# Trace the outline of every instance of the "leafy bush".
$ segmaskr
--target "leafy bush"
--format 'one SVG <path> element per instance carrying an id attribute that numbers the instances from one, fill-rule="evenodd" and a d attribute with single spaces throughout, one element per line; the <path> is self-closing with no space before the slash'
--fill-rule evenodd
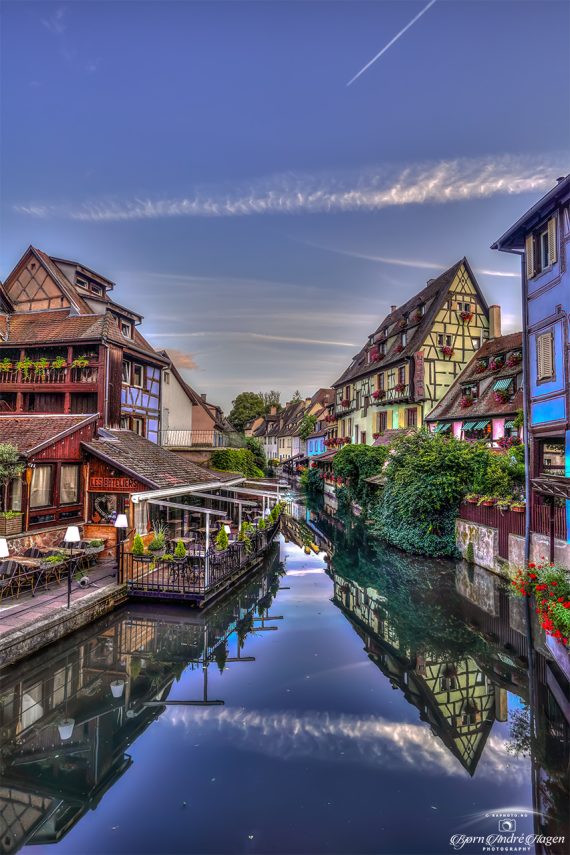
<path id="1" fill-rule="evenodd" d="M 314 493 L 323 492 L 324 484 L 322 472 L 317 467 L 308 467 L 302 474 L 300 479 L 301 487 L 309 493 Z"/>
<path id="2" fill-rule="evenodd" d="M 518 569 L 512 584 L 517 594 L 524 596 L 534 595 L 536 603 L 536 609 L 542 627 L 548 635 L 552 636 L 565 646 L 570 644 L 570 576 L 564 568 L 554 565 L 549 565 L 544 561 L 539 564 L 529 563 L 528 569 Z"/>
<path id="3" fill-rule="evenodd" d="M 187 552 L 182 540 L 178 540 L 174 552 L 174 557 L 177 559 L 185 559 Z"/>
<path id="4" fill-rule="evenodd" d="M 217 551 L 223 551 L 227 549 L 229 545 L 229 538 L 224 526 L 222 526 L 219 531 L 216 537 L 215 542 L 215 547 Z"/>
<path id="5" fill-rule="evenodd" d="M 144 543 L 142 538 L 140 534 L 137 534 L 134 539 L 132 549 L 132 554 L 136 556 L 143 556 L 145 551 L 144 547 Z"/>
<path id="6" fill-rule="evenodd" d="M 256 437 L 251 436 L 246 438 L 246 448 L 252 452 L 254 459 L 254 464 L 262 470 L 265 471 L 267 463 L 265 452 L 262 442 Z"/>
<path id="7" fill-rule="evenodd" d="M 302 441 L 306 441 L 313 432 L 315 428 L 317 421 L 317 417 L 313 414 L 305 414 L 301 422 L 299 429 L 299 435 Z"/>
<path id="8" fill-rule="evenodd" d="M 388 456 L 388 448 L 384 446 L 370 446 L 358 444 L 345 445 L 336 455 L 333 464 L 333 469 L 336 476 L 345 479 L 349 501 L 353 501 L 363 506 L 368 506 L 375 493 L 375 489 L 367 483 L 366 479 L 380 472 Z"/>
<path id="9" fill-rule="evenodd" d="M 263 478 L 264 472 L 256 464 L 253 452 L 249 448 L 241 449 L 226 448 L 215 450 L 212 454 L 210 460 L 210 464 L 215 470 L 234 472 L 241 474 L 249 478 Z"/>

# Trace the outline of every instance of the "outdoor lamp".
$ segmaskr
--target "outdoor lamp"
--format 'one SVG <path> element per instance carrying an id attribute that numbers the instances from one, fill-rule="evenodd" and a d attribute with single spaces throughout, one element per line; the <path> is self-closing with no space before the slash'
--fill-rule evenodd
<path id="1" fill-rule="evenodd" d="M 9 557 L 9 550 L 7 540 L 6 538 L 0 538 L 0 558 L 5 558 Z"/>
<path id="2" fill-rule="evenodd" d="M 118 514 L 114 524 L 115 527 L 119 529 L 123 529 L 128 527 L 128 522 L 126 514 Z"/>
<path id="3" fill-rule="evenodd" d="M 113 698 L 119 698 L 123 696 L 125 685 L 125 681 L 120 679 L 116 680 L 110 682 L 110 687 Z"/>
<path id="4" fill-rule="evenodd" d="M 81 542 L 81 537 L 78 526 L 69 526 L 66 531 L 64 542 L 74 544 Z"/>
<path id="5" fill-rule="evenodd" d="M 59 735 L 61 740 L 64 741 L 68 740 L 72 737 L 74 728 L 75 722 L 73 718 L 65 718 L 60 720 L 57 724 Z"/>
<path id="6" fill-rule="evenodd" d="M 122 577 L 121 558 L 121 548 L 125 532 L 128 527 L 128 520 L 126 514 L 122 513 L 117 515 L 114 524 L 117 531 L 116 546 L 116 563 L 117 571 Z"/>
<path id="7" fill-rule="evenodd" d="M 230 525 L 226 524 L 223 527 L 228 536 L 231 534 L 231 529 Z"/>

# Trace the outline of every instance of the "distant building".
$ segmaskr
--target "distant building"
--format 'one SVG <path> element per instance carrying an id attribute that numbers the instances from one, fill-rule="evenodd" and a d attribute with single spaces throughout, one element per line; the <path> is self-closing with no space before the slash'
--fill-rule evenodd
<path id="1" fill-rule="evenodd" d="M 530 470 L 532 485 L 532 504 L 539 506 L 547 501 L 555 512 L 556 499 L 566 501 L 567 537 L 570 529 L 570 401 L 568 370 L 568 324 L 570 309 L 570 251 L 570 175 L 559 180 L 557 185 L 520 218 L 508 231 L 493 244 L 491 248 L 520 255 L 522 260 L 522 283 L 525 374 L 528 392 L 528 430 L 530 445 Z M 551 537 L 551 558 L 555 550 Z"/>
<path id="2" fill-rule="evenodd" d="M 426 423 L 434 432 L 451 435 L 459 439 L 474 440 L 486 440 L 492 448 L 506 447 L 520 439 L 520 432 L 516 424 L 523 406 L 522 333 L 514 333 L 509 335 L 496 337 L 486 342 L 468 364 L 440 401 L 426 418 Z"/>
<path id="3" fill-rule="evenodd" d="M 467 259 L 463 258 L 435 279 L 429 281 L 426 287 L 399 308 L 395 306 L 374 332 L 346 370 L 333 385 L 336 393 L 336 442 L 339 446 L 346 442 L 372 444 L 387 432 L 418 428 L 489 336 L 489 309 Z"/>

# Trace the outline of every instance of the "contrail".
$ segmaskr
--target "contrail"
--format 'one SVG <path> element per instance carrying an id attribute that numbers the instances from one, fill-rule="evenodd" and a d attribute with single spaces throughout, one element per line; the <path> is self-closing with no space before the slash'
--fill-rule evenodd
<path id="1" fill-rule="evenodd" d="M 415 23 L 423 16 L 436 1 L 437 0 L 430 0 L 426 6 L 400 31 L 383 47 L 381 51 L 370 60 L 346 85 L 348 87 L 369 68 Z"/>

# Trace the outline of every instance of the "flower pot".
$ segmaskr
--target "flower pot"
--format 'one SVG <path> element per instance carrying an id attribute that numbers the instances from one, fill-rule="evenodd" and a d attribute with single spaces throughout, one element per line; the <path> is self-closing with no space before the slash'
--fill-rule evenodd
<path id="1" fill-rule="evenodd" d="M 22 527 L 23 515 L 18 513 L 18 516 L 6 518 L 7 517 L 0 517 L 0 536 L 4 536 L 4 537 L 21 533 Z"/>
<path id="2" fill-rule="evenodd" d="M 516 513 L 524 513 L 526 509 L 525 507 L 521 507 L 511 506 L 511 510 Z"/>
<path id="3" fill-rule="evenodd" d="M 466 501 L 471 504 L 475 504 L 475 506 L 478 502 L 478 499 L 476 498 L 467 498 Z"/>
<path id="4" fill-rule="evenodd" d="M 495 504 L 495 502 L 493 501 L 485 501 L 480 504 L 485 507 L 493 507 Z"/>
<path id="5" fill-rule="evenodd" d="M 113 698 L 119 698 L 123 696 L 125 685 L 125 681 L 121 680 L 113 680 L 110 684 L 111 691 Z"/>

